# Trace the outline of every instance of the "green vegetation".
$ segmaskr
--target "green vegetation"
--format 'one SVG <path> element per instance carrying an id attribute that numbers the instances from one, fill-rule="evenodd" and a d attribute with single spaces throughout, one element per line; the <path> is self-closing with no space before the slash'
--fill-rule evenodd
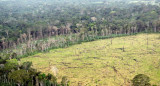
<path id="1" fill-rule="evenodd" d="M 21 62 L 20 62 L 16 59 L 10 59 L 3 63 L 0 63 L 0 86 L 69 86 L 69 79 L 68 81 L 67 77 L 62 77 L 62 83 L 58 83 L 56 77 L 49 73 L 47 74 L 49 75 L 47 75 L 43 73 L 39 72 L 31 67 L 32 66 L 32 62 L 25 62 L 21 64 Z"/>
<path id="2" fill-rule="evenodd" d="M 21 62 L 31 61 L 33 63 L 33 67 L 42 72 L 54 74 L 51 70 L 50 70 L 52 66 L 56 67 L 59 70 L 57 75 L 58 79 L 57 81 L 60 82 L 59 80 L 62 76 L 66 76 L 67 74 L 71 86 L 84 85 L 90 86 L 98 85 L 109 86 L 130 85 L 135 75 L 140 74 L 144 74 L 150 77 L 150 83 L 159 85 L 160 80 L 159 65 L 160 60 L 159 59 L 160 54 L 159 33 L 155 34 L 142 34 L 131 36 L 124 37 L 120 37 L 109 39 L 100 40 L 91 42 L 83 43 L 69 47 L 50 50 L 50 51 L 45 53 L 41 53 L 21 59 Z"/>
<path id="3" fill-rule="evenodd" d="M 143 74 L 139 74 L 135 76 L 132 81 L 133 82 L 133 86 L 151 86 L 149 82 L 150 81 L 149 77 Z"/>
<path id="4" fill-rule="evenodd" d="M 159 41 L 160 39 L 160 0 L 1 0 L 0 3 L 0 86 L 65 86 L 128 86 L 152 86 L 160 85 L 160 45 Z"/>

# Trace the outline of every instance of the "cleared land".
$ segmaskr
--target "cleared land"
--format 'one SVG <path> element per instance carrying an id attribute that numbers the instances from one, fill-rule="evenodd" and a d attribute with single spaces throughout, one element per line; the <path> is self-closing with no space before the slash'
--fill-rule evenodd
<path id="1" fill-rule="evenodd" d="M 102 86 L 121 86 L 119 85 L 128 86 L 130 83 L 130 81 L 135 75 L 140 74 L 144 74 L 148 75 L 151 79 L 151 83 L 154 84 L 160 85 L 160 34 L 139 34 L 139 35 L 123 37 L 113 38 L 112 41 L 112 45 L 111 43 L 111 39 L 99 40 L 98 41 L 88 42 L 76 45 L 66 48 L 54 49 L 47 53 L 41 53 L 25 58 L 21 59 L 21 62 L 30 61 L 34 62 L 33 63 L 33 67 L 39 70 L 40 71 L 47 73 L 52 73 L 49 66 L 55 66 L 59 69 L 57 77 L 60 78 L 63 76 L 68 76 L 68 77 L 71 82 L 71 86 L 77 86 L 78 84 L 82 86 L 97 86 L 95 85 Z M 147 46 L 148 43 L 148 48 Z"/>

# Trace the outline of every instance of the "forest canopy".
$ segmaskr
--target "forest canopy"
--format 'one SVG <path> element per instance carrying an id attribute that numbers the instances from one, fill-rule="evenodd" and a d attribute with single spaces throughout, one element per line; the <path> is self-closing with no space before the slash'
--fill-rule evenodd
<path id="1" fill-rule="evenodd" d="M 14 46 L 11 45 L 17 46 L 22 43 L 26 43 L 29 40 L 37 40 L 50 37 L 52 36 L 61 35 L 80 33 L 85 33 L 83 32 L 91 33 L 95 33 L 98 35 L 103 35 L 103 33 L 114 34 L 122 34 L 142 32 L 146 31 L 151 32 L 156 32 L 160 30 L 159 25 L 160 27 L 160 20 L 159 22 L 160 14 L 160 9 L 158 1 L 138 0 L 125 0 L 69 0 L 16 0 L 0 0 L 0 11 L 1 9 L 0 16 L 0 50 L 6 49 Z"/>

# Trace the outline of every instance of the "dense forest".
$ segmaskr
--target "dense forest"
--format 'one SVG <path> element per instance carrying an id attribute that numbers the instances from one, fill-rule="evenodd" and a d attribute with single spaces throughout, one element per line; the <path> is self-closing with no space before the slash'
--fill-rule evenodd
<path id="1" fill-rule="evenodd" d="M 37 50 L 44 50 L 41 46 L 49 46 L 47 48 L 54 47 L 50 45 L 52 44 L 45 41 L 47 43 L 41 42 L 32 44 L 33 41 L 48 38 L 60 35 L 75 35 L 82 38 L 95 35 L 98 36 L 106 36 L 110 34 L 130 34 L 140 32 L 159 32 L 160 28 L 159 29 L 160 23 L 159 18 L 160 12 L 160 8 L 157 3 L 153 5 L 149 3 L 129 3 L 129 1 L 119 1 L 119 3 L 116 1 L 110 2 L 112 1 L 92 1 L 90 4 L 88 0 L 85 3 L 76 1 L 71 3 L 70 1 L 65 1 L 61 4 L 60 1 L 51 2 L 53 1 L 44 2 L 46 1 L 19 1 L 18 2 L 14 1 L 4 1 L 0 2 L 0 7 L 1 11 L 0 16 L 0 50 L 5 50 L 9 48 L 17 48 L 17 46 L 23 46 L 20 44 L 26 43 L 28 48 L 32 47 Z M 64 38 L 60 39 L 64 41 L 68 40 Z M 22 55 L 23 53 L 19 53 L 17 54 Z M 13 50 L 9 51 L 13 53 Z M 32 51 L 33 50 L 29 50 L 28 52 Z M 41 47 L 41 49 L 36 48 Z M 52 40 L 52 42 L 56 40 Z"/>
<path id="2" fill-rule="evenodd" d="M 110 38 L 121 36 L 132 35 L 137 33 L 146 32 L 146 33 L 155 32 L 155 33 L 160 32 L 160 0 L 138 0 L 136 2 L 129 0 L 84 0 L 24 0 L 2 0 L 0 3 L 0 53 L 1 63 L 5 64 L 3 69 L 0 70 L 3 76 L 0 79 L 4 77 L 3 83 L 7 82 L 13 84 L 12 79 L 17 80 L 16 84 L 20 85 L 24 84 L 29 85 L 29 84 L 34 85 L 39 84 L 38 78 L 44 82 L 40 82 L 40 84 L 44 83 L 48 84 L 48 82 L 52 86 L 56 86 L 61 85 L 56 82 L 56 77 L 50 74 L 46 75 L 39 72 L 31 68 L 31 63 L 29 62 L 21 64 L 18 61 L 19 57 L 23 57 L 34 54 L 38 52 L 46 52 L 50 49 L 62 47 L 68 47 L 68 46 L 86 41 L 92 41 L 97 39 Z M 12 76 L 15 74 L 21 74 L 22 78 Z M 66 76 L 62 80 L 62 84 L 66 83 Z M 66 85 L 62 86 L 68 86 L 68 81 Z M 17 71 L 10 72 L 14 70 Z M 20 78 L 20 80 L 17 79 Z"/>

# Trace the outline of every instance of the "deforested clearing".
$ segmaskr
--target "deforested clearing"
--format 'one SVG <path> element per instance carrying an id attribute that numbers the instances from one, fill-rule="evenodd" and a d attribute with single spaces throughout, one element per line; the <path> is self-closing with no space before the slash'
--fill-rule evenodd
<path id="1" fill-rule="evenodd" d="M 89 42 L 85 42 L 80 44 L 75 45 L 65 48 L 54 49 L 49 51 L 50 52 L 43 53 L 39 53 L 35 55 L 24 58 L 21 59 L 21 62 L 32 61 L 33 63 L 33 68 L 35 68 L 39 71 L 46 73 L 50 73 L 56 76 L 58 79 L 63 76 L 67 76 L 69 78 L 71 86 L 104 86 L 126 86 L 130 85 L 131 81 L 135 75 L 140 74 L 145 74 L 149 76 L 151 80 L 151 84 L 160 84 L 160 34 L 139 34 L 137 35 L 129 36 L 113 38 L 111 39 L 106 39 Z"/>

